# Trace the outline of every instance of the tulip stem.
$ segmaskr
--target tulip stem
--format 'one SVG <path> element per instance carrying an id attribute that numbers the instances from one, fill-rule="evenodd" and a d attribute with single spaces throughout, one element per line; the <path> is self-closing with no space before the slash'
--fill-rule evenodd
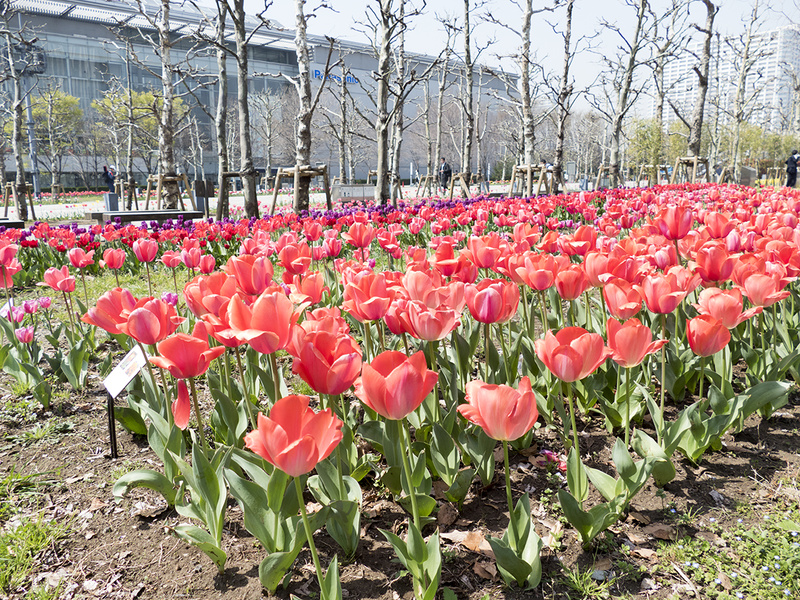
<path id="1" fill-rule="evenodd" d="M 512 538 L 515 542 L 514 547 L 515 552 L 519 540 L 514 523 L 513 501 L 511 487 L 510 471 L 509 456 L 508 443 L 507 439 L 502 441 L 504 456 L 505 480 L 507 501 L 509 509 L 509 526 L 512 530 Z"/>
<path id="2" fill-rule="evenodd" d="M 772 344 L 775 348 L 777 344 L 777 326 L 776 328 L 777 320 L 777 304 L 772 304 L 772 314 L 773 318 L 772 329 Z"/>
<path id="3" fill-rule="evenodd" d="M 502 323 L 498 326 L 500 330 L 498 337 L 499 337 L 503 354 L 503 362 L 505 367 L 506 373 L 506 383 L 510 385 L 512 380 L 512 376 L 508 359 L 508 354 L 505 340 L 502 329 Z M 509 335 L 510 333 L 510 325 L 509 327 Z"/>
<path id="4" fill-rule="evenodd" d="M 366 353 L 365 361 L 366 363 L 368 358 L 370 361 L 373 356 L 372 351 L 372 344 L 370 323 L 367 321 L 363 322 L 364 329 L 365 355 Z"/>
<path id="5" fill-rule="evenodd" d="M 194 378 L 193 377 L 188 379 L 189 381 L 195 413 L 198 423 L 198 431 L 202 445 L 207 457 L 210 457 L 210 451 L 206 437 L 202 417 L 199 406 Z"/>
<path id="6" fill-rule="evenodd" d="M 383 321 L 379 320 L 377 323 L 378 327 L 380 344 L 382 352 L 386 351 L 385 340 Z"/>
<path id="7" fill-rule="evenodd" d="M 413 483 L 411 469 L 408 455 L 411 451 L 411 437 L 408 428 L 407 420 L 404 418 L 401 426 L 404 439 L 407 443 L 407 451 L 401 452 L 403 467 L 406 477 L 412 509 L 412 515 L 414 524 L 421 533 L 419 521 L 419 513 L 416 496 Z"/>
<path id="8" fill-rule="evenodd" d="M 663 418 L 665 406 L 665 383 L 666 361 L 666 344 L 661 347 L 661 379 L 660 383 L 661 387 L 660 394 L 660 422 L 662 426 L 657 429 L 657 438 L 660 445 L 661 443 L 663 435 Z M 665 339 L 667 339 L 666 330 L 666 315 L 662 313 L 661 317 L 662 327 L 662 334 Z"/>
<path id="9" fill-rule="evenodd" d="M 273 377 L 274 391 L 274 402 L 277 402 L 280 398 L 280 393 L 279 376 L 277 360 L 275 353 L 273 353 L 269 355 L 270 357 L 270 363 Z"/>
<path id="10" fill-rule="evenodd" d="M 437 383 L 431 393 L 433 394 L 433 404 L 431 413 L 435 423 L 440 421 L 439 391 L 441 383 L 438 374 L 438 367 L 436 353 L 436 349 L 437 341 L 430 341 L 428 344 L 430 352 L 430 367 L 433 372 L 437 374 Z"/>
<path id="11" fill-rule="evenodd" d="M 343 480 L 343 461 L 344 461 L 341 450 L 341 444 L 337 444 L 336 448 L 337 460 L 337 470 L 340 493 L 340 499 L 347 499 L 346 489 Z M 340 402 L 340 394 L 329 395 L 329 402 L 335 414 L 340 414 L 344 429 L 349 427 Z M 321 399 L 324 394 L 320 394 Z"/>
<path id="12" fill-rule="evenodd" d="M 591 301 L 588 290 L 584 294 L 585 306 L 586 310 L 585 319 L 585 328 L 590 331 L 591 315 Z"/>
<path id="13" fill-rule="evenodd" d="M 84 288 L 84 292 L 86 305 L 87 307 L 89 306 L 88 297 L 88 293 L 86 284 L 85 277 L 84 269 L 82 267 L 79 271 L 81 275 L 82 283 Z"/>
<path id="14" fill-rule="evenodd" d="M 257 420 L 253 412 L 253 409 L 248 389 L 244 375 L 244 371 L 238 347 L 234 347 L 234 351 L 242 384 L 245 404 L 250 422 L 252 427 L 255 429 L 257 428 Z M 227 366 L 227 356 L 225 360 Z"/>
<path id="15" fill-rule="evenodd" d="M 573 404 L 572 389 L 572 385 L 568 383 L 567 390 L 568 408 L 569 408 L 574 447 L 579 458 L 580 456 L 578 434 L 577 429 L 574 405 Z"/>
<path id="16" fill-rule="evenodd" d="M 605 299 L 603 291 L 604 288 L 600 288 L 600 294 L 602 314 L 602 323 L 607 323 L 607 312 Z"/>
<path id="17" fill-rule="evenodd" d="M 151 279 L 150 275 L 149 264 L 148 262 L 145 262 L 147 278 L 148 280 L 148 286 L 149 296 L 153 296 Z"/>
<path id="18" fill-rule="evenodd" d="M 177 278 L 176 269 L 172 268 L 173 279 L 174 283 L 175 291 L 176 295 L 178 295 L 178 291 Z"/>
<path id="19" fill-rule="evenodd" d="M 523 313 L 526 329 L 528 333 L 532 338 L 533 332 L 531 328 L 531 322 L 529 317 L 529 313 L 527 303 L 527 286 L 522 286 L 522 305 Z"/>
<path id="20" fill-rule="evenodd" d="M 485 352 L 485 371 L 486 383 L 490 383 L 489 376 L 489 357 L 490 335 L 490 324 L 485 322 L 485 332 L 484 330 L 485 346 L 484 350 Z"/>
<path id="21" fill-rule="evenodd" d="M 542 318 L 542 334 L 544 335 L 549 329 L 547 318 L 546 303 L 546 297 L 544 291 L 540 289 L 540 298 Z"/>
<path id="22" fill-rule="evenodd" d="M 71 345 L 74 346 L 74 342 L 75 324 L 73 319 L 71 303 L 70 303 L 66 292 L 62 290 L 62 293 L 64 297 L 65 303 L 70 321 L 70 336 Z M 10 310 L 10 304 L 9 306 L 9 312 Z M 762 338 L 763 341 L 763 335 Z"/>
<path id="23" fill-rule="evenodd" d="M 401 335 L 404 346 L 406 356 L 410 356 L 409 346 L 408 345 L 407 335 L 404 331 Z"/>
<path id="24" fill-rule="evenodd" d="M 631 381 L 631 368 L 627 366 L 626 371 L 626 411 L 625 434 L 625 447 L 628 448 L 630 444 L 631 416 L 630 417 L 631 389 L 630 385 Z"/>
<path id="25" fill-rule="evenodd" d="M 117 287 L 121 287 L 119 279 L 118 270 L 119 269 L 113 269 L 117 285 Z"/>
<path id="26" fill-rule="evenodd" d="M 324 580 L 316 547 L 313 540 L 313 535 L 305 506 L 303 495 L 303 490 L 299 478 L 295 476 L 295 487 L 306 534 L 309 547 L 311 553 L 320 587 L 321 599 L 326 597 L 323 585 Z"/>
<path id="27" fill-rule="evenodd" d="M 701 355 L 700 360 L 700 367 L 699 390 L 698 397 L 701 401 L 703 398 L 703 393 L 704 375 L 705 363 L 706 357 Z"/>

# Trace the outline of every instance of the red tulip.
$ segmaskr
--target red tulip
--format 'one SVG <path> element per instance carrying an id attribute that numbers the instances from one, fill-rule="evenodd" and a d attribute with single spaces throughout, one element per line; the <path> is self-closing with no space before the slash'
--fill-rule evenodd
<path id="1" fill-rule="evenodd" d="M 777 277 L 758 273 L 754 273 L 745 279 L 742 286 L 743 292 L 754 306 L 768 307 L 785 298 L 789 297 L 790 291 L 782 289 L 785 284 Z"/>
<path id="2" fill-rule="evenodd" d="M 56 267 L 51 267 L 46 270 L 43 277 L 45 283 L 53 289 L 59 291 L 70 293 L 75 290 L 76 282 L 75 278 L 70 275 L 68 267 L 66 265 L 59 269 L 54 268 Z"/>
<path id="3" fill-rule="evenodd" d="M 174 250 L 166 250 L 162 255 L 160 261 L 167 267 L 172 269 L 176 268 L 182 264 L 182 260 L 181 253 Z"/>
<path id="4" fill-rule="evenodd" d="M 731 338 L 729 329 L 720 321 L 709 315 L 701 315 L 692 319 L 687 322 L 687 338 L 692 351 L 699 356 L 705 357 L 713 355 L 723 349 L 729 342 Z"/>
<path id="5" fill-rule="evenodd" d="M 180 255 L 181 262 L 191 271 L 199 266 L 202 253 L 200 248 L 195 247 L 181 250 Z"/>
<path id="6" fill-rule="evenodd" d="M 387 351 L 378 355 L 371 363 L 363 365 L 361 380 L 356 386 L 356 396 L 370 408 L 388 420 L 401 420 L 416 409 L 434 388 L 438 379 L 438 374 L 428 368 L 422 350 L 409 357 L 400 352 Z"/>
<path id="7" fill-rule="evenodd" d="M 498 441 L 511 441 L 520 438 L 533 427 L 538 417 L 537 401 L 528 377 L 523 377 L 520 381 L 517 389 L 504 385 L 487 384 L 482 381 L 472 381 L 466 384 L 466 404 L 458 405 L 458 411 L 469 421 L 481 427 L 488 436 Z"/>
<path id="8" fill-rule="evenodd" d="M 736 258 L 730 255 L 726 247 L 721 243 L 708 243 L 697 252 L 695 258 L 696 265 L 695 272 L 700 275 L 704 283 L 718 284 L 731 278 Z"/>
<path id="9" fill-rule="evenodd" d="M 572 264 L 556 273 L 554 282 L 558 293 L 564 300 L 575 300 L 581 296 L 589 287 L 589 280 L 581 265 Z"/>
<path id="10" fill-rule="evenodd" d="M 123 249 L 107 248 L 103 253 L 103 258 L 100 262 L 100 266 L 112 269 L 120 269 L 123 265 L 126 257 L 126 253 Z"/>
<path id="11" fill-rule="evenodd" d="M 129 290 L 121 288 L 115 288 L 104 293 L 97 301 L 96 305 L 88 309 L 86 314 L 81 317 L 82 321 L 91 325 L 99 327 L 112 334 L 122 333 L 119 328 L 122 323 L 126 323 L 129 315 L 136 305 L 136 299 Z"/>
<path id="12" fill-rule="evenodd" d="M 449 308 L 436 309 L 428 307 L 421 302 L 413 301 L 408 303 L 408 322 L 414 331 L 408 332 L 418 339 L 429 341 L 436 341 L 442 339 L 451 333 L 453 329 L 459 325 L 459 312 Z"/>
<path id="13" fill-rule="evenodd" d="M 484 279 L 478 285 L 470 284 L 465 287 L 465 298 L 470 312 L 475 320 L 482 323 L 504 323 L 511 319 L 516 313 L 520 299 L 519 287 L 511 281 L 499 279 Z"/>
<path id="14" fill-rule="evenodd" d="M 273 278 L 274 268 L 272 264 L 268 258 L 263 256 L 246 255 L 230 258 L 224 268 L 225 272 L 235 277 L 239 289 L 244 293 L 252 296 L 261 294 L 269 288 Z"/>
<path id="15" fill-rule="evenodd" d="M 175 425 L 182 430 L 186 429 L 189 423 L 191 412 L 191 402 L 188 388 L 184 379 L 178 379 L 177 386 L 178 391 L 176 399 L 172 403 L 171 408 Z"/>
<path id="16" fill-rule="evenodd" d="M 12 266 L 16 261 L 16 256 L 20 245 L 8 242 L 8 240 L 4 239 L 0 243 L 0 265 L 7 267 Z"/>
<path id="17" fill-rule="evenodd" d="M 218 315 L 221 308 L 236 292 L 236 279 L 226 273 L 218 272 L 206 277 L 201 275 L 196 276 L 183 287 L 184 298 L 188 308 L 198 318 L 207 313 Z"/>
<path id="18" fill-rule="evenodd" d="M 119 332 L 127 335 L 142 344 L 151 345 L 163 340 L 177 329 L 178 325 L 185 320 L 177 314 L 175 307 L 159 299 L 147 297 L 139 300 L 124 323 L 118 325 Z"/>
<path id="19" fill-rule="evenodd" d="M 659 314 L 667 314 L 673 312 L 685 297 L 687 293 L 679 283 L 677 277 L 672 274 L 653 274 L 646 277 L 643 281 L 642 285 L 637 287 L 650 311 Z"/>
<path id="20" fill-rule="evenodd" d="M 94 262 L 93 258 L 94 252 L 93 250 L 88 253 L 82 248 L 76 247 L 69 250 L 67 254 L 70 261 L 73 267 L 81 269 L 95 263 Z"/>
<path id="21" fill-rule="evenodd" d="M 612 352 L 611 359 L 623 367 L 631 367 L 639 365 L 647 355 L 654 353 L 667 343 L 667 340 L 652 340 L 652 333 L 649 327 L 642 324 L 637 318 L 627 320 L 624 324 L 620 324 L 616 319 L 608 319 L 607 326 L 608 345 Z"/>
<path id="22" fill-rule="evenodd" d="M 538 357 L 555 376 L 566 382 L 571 382 L 585 378 L 601 365 L 611 353 L 610 349 L 605 346 L 602 337 L 598 334 L 589 332 L 579 327 L 568 327 L 554 334 L 548 330 L 544 339 L 535 340 L 535 350 Z"/>
<path id="23" fill-rule="evenodd" d="M 328 409 L 316 412 L 308 406 L 309 400 L 308 396 L 291 395 L 280 399 L 273 406 L 268 418 L 259 412 L 258 419 L 258 428 L 245 436 L 245 446 L 290 476 L 297 477 L 309 472 L 321 461 L 328 457 L 343 437 L 341 430 L 343 423 Z"/>
<path id="24" fill-rule="evenodd" d="M 357 320 L 361 322 L 378 320 L 384 316 L 391 302 L 391 294 L 387 289 L 385 273 L 378 273 L 368 270 L 363 270 L 353 276 L 345 283 L 342 307 Z"/>
<path id="25" fill-rule="evenodd" d="M 472 236 L 467 240 L 467 248 L 464 252 L 477 268 L 493 269 L 498 260 L 504 251 L 503 246 L 508 244 L 496 233 L 492 233 L 482 237 Z"/>
<path id="26" fill-rule="evenodd" d="M 293 244 L 287 244 L 278 254 L 278 264 L 284 268 L 286 273 L 293 275 L 304 275 L 308 270 L 311 264 L 311 251 L 308 245 L 304 243 L 302 244 L 295 243 Z"/>
<path id="27" fill-rule="evenodd" d="M 323 273 L 319 272 L 309 272 L 303 276 L 295 275 L 290 286 L 291 292 L 290 297 L 295 304 L 301 304 L 307 302 L 313 305 L 321 302 L 323 293 L 330 290 L 326 285 Z"/>
<path id="28" fill-rule="evenodd" d="M 660 217 L 655 223 L 663 235 L 670 240 L 682 239 L 688 234 L 692 227 L 694 219 L 693 213 L 691 209 L 683 206 L 669 206 L 661 213 Z"/>
<path id="29" fill-rule="evenodd" d="M 157 347 L 160 356 L 150 357 L 150 362 L 159 367 L 168 370 L 172 376 L 178 379 L 185 379 L 198 376 L 206 372 L 211 362 L 225 351 L 224 346 L 209 347 L 208 338 L 208 331 L 204 322 L 198 322 L 195 326 L 192 335 L 179 333 L 160 342 Z"/>
<path id="30" fill-rule="evenodd" d="M 744 311 L 741 289 L 735 288 L 724 290 L 717 288 L 707 288 L 700 293 L 697 304 L 692 305 L 702 314 L 707 314 L 719 320 L 729 329 L 735 328 L 741 323 L 754 315 L 762 312 L 762 306 L 757 306 Z"/>
<path id="31" fill-rule="evenodd" d="M 296 352 L 291 371 L 298 375 L 313 389 L 321 394 L 338 395 L 349 389 L 361 371 L 362 359 L 361 350 L 356 341 L 349 335 L 340 335 L 319 330 L 309 333 L 305 333 L 294 339 L 291 347 Z"/>
<path id="32" fill-rule="evenodd" d="M 249 307 L 238 294 L 232 297 L 230 301 L 226 306 L 225 314 L 238 339 L 246 342 L 259 353 L 270 354 L 287 347 L 291 337 L 292 327 L 299 315 L 294 314 L 294 306 L 287 296 L 282 292 L 267 292 L 258 297 L 258 299 Z"/>
<path id="33" fill-rule="evenodd" d="M 148 263 L 154 261 L 158 251 L 158 242 L 149 238 L 140 238 L 133 242 L 133 251 L 138 261 Z"/>
<path id="34" fill-rule="evenodd" d="M 632 285 L 624 279 L 616 278 L 607 282 L 603 289 L 603 295 L 609 312 L 614 318 L 625 320 L 629 319 L 636 315 L 641 310 L 642 298 L 638 288 Z"/>
<path id="35" fill-rule="evenodd" d="M 210 254 L 205 254 L 201 256 L 199 263 L 199 269 L 202 274 L 209 274 L 213 272 L 216 266 L 216 260 L 214 256 Z"/>
<path id="36" fill-rule="evenodd" d="M 351 226 L 347 232 L 342 233 L 341 237 L 348 243 L 356 248 L 362 249 L 368 247 L 376 236 L 376 231 L 372 225 L 356 222 Z"/>

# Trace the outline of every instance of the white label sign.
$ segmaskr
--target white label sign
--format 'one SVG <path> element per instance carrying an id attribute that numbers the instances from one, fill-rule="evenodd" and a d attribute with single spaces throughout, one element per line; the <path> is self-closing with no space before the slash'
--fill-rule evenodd
<path id="1" fill-rule="evenodd" d="M 7 301 L 0 309 L 0 317 L 8 319 L 11 308 L 14 306 L 13 302 L 13 298 Z"/>
<path id="2" fill-rule="evenodd" d="M 128 385 L 133 378 L 144 366 L 147 360 L 140 346 L 136 345 L 132 350 L 128 352 L 122 360 L 112 371 L 103 382 L 103 384 L 110 395 L 114 398 Z"/>

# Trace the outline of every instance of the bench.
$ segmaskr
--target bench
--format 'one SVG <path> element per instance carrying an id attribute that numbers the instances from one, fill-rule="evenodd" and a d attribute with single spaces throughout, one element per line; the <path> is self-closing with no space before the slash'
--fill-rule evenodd
<path id="1" fill-rule="evenodd" d="M 204 214 L 202 211 L 182 210 L 151 210 L 143 211 L 108 211 L 87 213 L 86 218 L 97 221 L 100 225 L 104 225 L 107 221 L 115 221 L 117 218 L 122 223 L 155 221 L 161 223 L 169 219 L 176 220 L 182 216 L 184 221 L 204 218 Z"/>
<path id="2" fill-rule="evenodd" d="M 18 229 L 23 229 L 25 226 L 25 222 L 21 220 L 4 218 L 0 218 L 0 226 L 1 226 L 7 229 L 11 228 Z"/>

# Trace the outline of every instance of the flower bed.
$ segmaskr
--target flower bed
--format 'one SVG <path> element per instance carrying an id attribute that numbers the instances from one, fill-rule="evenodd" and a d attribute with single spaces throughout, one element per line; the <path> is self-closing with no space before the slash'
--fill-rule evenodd
<path id="1" fill-rule="evenodd" d="M 267 590 L 279 588 L 305 544 L 309 544 L 322 598 L 341 597 L 337 555 L 349 561 L 357 554 L 364 489 L 379 486 L 406 510 L 406 524 L 383 534 L 408 574 L 415 598 L 433 598 L 440 584 L 443 553 L 435 516 L 446 502 L 460 507 L 471 489 L 503 479 L 509 517 L 504 534 L 488 540 L 498 573 L 508 586 L 526 589 L 540 585 L 543 542 L 527 493 L 513 493 L 509 457 L 540 443 L 541 459 L 567 476 L 556 497 L 564 516 L 586 548 L 627 513 L 632 500 L 646 485 L 666 486 L 675 476 L 678 455 L 696 463 L 753 414 L 766 418 L 786 404 L 800 355 L 794 344 L 800 322 L 794 310 L 800 196 L 795 192 L 694 184 L 527 199 L 407 202 L 395 207 L 342 205 L 332 212 L 283 213 L 269 219 L 95 227 L 37 225 L 28 230 L 3 232 L 1 260 L 8 285 L 43 280 L 70 306 L 81 302 L 75 274 L 97 274 L 102 269 L 150 278 L 155 273 L 171 273 L 175 293 L 151 288 L 145 298 L 118 287 L 90 302 L 84 286 L 82 319 L 52 328 L 48 365 L 73 387 L 82 387 L 100 327 L 125 349 L 140 345 L 152 362 L 129 389 L 121 422 L 134 433 L 145 434 L 162 466 L 125 474 L 113 487 L 119 498 L 137 486 L 153 488 L 188 521 L 170 532 L 200 548 L 223 573 L 228 558 L 222 539 L 230 493 L 244 513 L 244 525 L 265 549 L 258 576 Z M 4 370 L 26 382 L 45 405 L 49 392 L 38 366 L 42 352 L 22 329 L 28 317 L 18 311 L 2 324 L 14 347 L 6 352 Z M 594 420 L 609 433 L 610 461 L 601 467 L 586 454 L 581 433 Z M 313 535 L 323 525 L 337 546 L 324 573 Z M 303 493 L 312 495 L 320 508 L 307 515 Z M 503 473 L 495 473 L 495 451 L 503 460 Z M 190 279 L 181 291 L 177 275 Z"/>

